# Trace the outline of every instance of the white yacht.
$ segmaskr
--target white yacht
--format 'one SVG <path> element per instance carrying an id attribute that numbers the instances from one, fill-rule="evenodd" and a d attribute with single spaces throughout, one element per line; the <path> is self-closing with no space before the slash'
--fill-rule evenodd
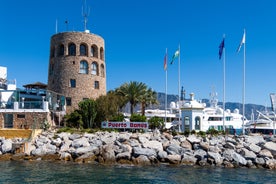
<path id="1" fill-rule="evenodd" d="M 263 112 L 256 111 L 258 112 L 258 116 L 256 120 L 253 117 L 246 125 L 246 129 L 247 133 L 255 133 L 270 134 L 274 134 L 275 136 L 275 124 L 276 116 L 274 112 L 272 111 L 268 111 L 261 113 Z"/>
<path id="2" fill-rule="evenodd" d="M 145 116 L 149 119 L 153 117 L 158 117 L 163 118 L 165 123 L 165 127 L 166 129 L 170 129 L 171 127 L 179 125 L 177 123 L 179 120 L 179 112 L 178 101 L 177 103 L 173 102 L 170 103 L 170 108 L 165 110 L 159 109 L 146 109 L 145 112 Z M 137 113 L 141 114 L 141 111 L 137 111 Z"/>
<path id="3" fill-rule="evenodd" d="M 207 107 L 206 104 L 195 100 L 194 98 L 194 94 L 192 93 L 189 100 L 185 100 L 181 106 L 182 114 L 182 129 L 184 126 L 184 130 L 206 131 L 210 129 L 223 130 L 227 130 L 238 134 L 242 133 L 243 124 L 244 125 L 249 121 L 240 114 L 238 109 L 235 109 L 232 113 L 229 109 L 225 110 L 218 106 L 217 93 L 211 93 L 210 96 L 211 97 L 210 102 L 210 106 Z"/>
<path id="4" fill-rule="evenodd" d="M 271 104 L 271 110 L 266 109 L 264 112 L 257 111 L 258 115 L 257 119 L 254 118 L 254 115 L 252 111 L 251 119 L 246 125 L 246 131 L 249 133 L 254 133 L 271 134 L 275 135 L 276 121 L 275 107 L 276 105 L 276 95 L 275 93 L 271 93 L 273 94 L 270 94 Z"/>

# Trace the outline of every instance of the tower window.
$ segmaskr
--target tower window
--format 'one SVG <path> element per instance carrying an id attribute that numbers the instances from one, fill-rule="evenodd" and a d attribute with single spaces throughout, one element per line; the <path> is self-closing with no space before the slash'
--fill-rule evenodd
<path id="1" fill-rule="evenodd" d="M 87 56 L 87 49 L 86 45 L 82 44 L 80 46 L 80 55 L 83 56 Z"/>
<path id="2" fill-rule="evenodd" d="M 98 64 L 95 62 L 93 62 L 92 65 L 92 69 L 91 74 L 94 75 L 98 75 L 99 71 L 98 73 Z"/>
<path id="3" fill-rule="evenodd" d="M 94 89 L 99 89 L 99 81 L 95 81 L 94 84 Z"/>
<path id="4" fill-rule="evenodd" d="M 84 74 L 88 74 L 88 65 L 87 61 L 83 60 L 80 62 L 80 69 L 79 73 Z"/>
<path id="5" fill-rule="evenodd" d="M 67 106 L 71 106 L 71 97 L 66 97 L 66 104 Z"/>
<path id="6" fill-rule="evenodd" d="M 70 86 L 71 88 L 75 88 L 76 86 L 76 79 L 70 79 Z"/>
<path id="7" fill-rule="evenodd" d="M 98 54 L 97 49 L 98 49 L 96 45 L 92 45 L 94 46 L 91 46 L 91 56 L 94 57 L 98 58 Z"/>
<path id="8" fill-rule="evenodd" d="M 100 59 L 103 60 L 104 60 L 104 51 L 102 47 L 100 49 Z"/>
<path id="9" fill-rule="evenodd" d="M 59 47 L 58 54 L 58 56 L 64 56 L 64 45 L 62 43 Z"/>
<path id="10" fill-rule="evenodd" d="M 74 43 L 70 43 L 72 44 L 69 44 L 68 51 L 68 55 L 73 56 L 77 55 L 76 54 L 76 45 Z"/>

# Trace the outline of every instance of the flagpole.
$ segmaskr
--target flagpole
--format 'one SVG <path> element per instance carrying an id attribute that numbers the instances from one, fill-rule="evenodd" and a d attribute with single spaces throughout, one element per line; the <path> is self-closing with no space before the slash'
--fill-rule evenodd
<path id="1" fill-rule="evenodd" d="M 167 56 L 168 58 L 167 53 L 167 49 L 166 47 L 165 62 L 165 67 L 164 65 L 165 73 L 165 124 L 166 126 L 167 118 Z"/>
<path id="2" fill-rule="evenodd" d="M 223 53 L 223 129 L 225 132 L 225 59 L 226 61 L 225 57 L 226 59 L 225 54 L 225 35 L 224 33 L 222 41 L 219 46 L 219 59 L 221 59 Z"/>
<path id="3" fill-rule="evenodd" d="M 223 129 L 225 133 L 225 46 L 224 44 L 223 51 Z M 225 35 L 223 35 L 223 39 L 225 39 Z"/>
<path id="4" fill-rule="evenodd" d="M 179 127 L 179 133 L 180 131 L 180 127 L 181 115 L 180 100 L 180 45 L 179 43 L 179 48 L 178 49 L 179 53 L 178 60 L 178 98 L 179 96 L 178 101 L 179 115 L 179 123 L 178 121 Z M 183 127 L 183 133 L 185 128 L 186 127 Z"/>
<path id="5" fill-rule="evenodd" d="M 246 33 L 244 28 L 244 36 L 243 34 L 244 38 L 243 37 L 244 41 L 244 44 L 243 42 L 244 46 L 244 50 L 243 59 L 244 60 L 243 65 L 243 120 L 242 118 L 243 125 L 242 130 L 244 135 L 245 133 L 244 125 L 245 109 L 245 74 L 246 58 L 246 46 L 245 39 L 245 35 Z"/>

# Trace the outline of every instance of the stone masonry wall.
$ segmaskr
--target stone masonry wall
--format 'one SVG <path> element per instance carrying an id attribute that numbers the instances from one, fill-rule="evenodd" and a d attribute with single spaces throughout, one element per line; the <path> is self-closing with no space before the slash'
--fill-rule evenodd
<path id="1" fill-rule="evenodd" d="M 54 91 L 63 95 L 67 97 L 71 98 L 71 106 L 67 104 L 67 113 L 72 111 L 78 107 L 78 103 L 84 99 L 90 98 L 95 99 L 100 96 L 106 94 L 106 69 L 104 57 L 104 40 L 99 36 L 94 34 L 82 32 L 64 32 L 52 36 L 51 41 L 49 68 L 48 81 L 48 89 Z M 88 74 L 80 73 L 80 62 L 83 60 L 87 61 L 88 65 Z M 76 46 L 76 56 L 67 55 L 69 54 L 68 48 L 71 43 L 74 43 Z M 83 44 L 87 46 L 87 55 L 83 57 L 80 53 L 80 45 Z M 92 62 L 96 62 L 98 66 L 98 72 L 96 75 L 92 74 Z M 91 46 L 95 46 L 98 49 L 96 50 L 97 56 L 92 56 L 91 51 Z M 71 87 L 70 82 L 71 78 L 76 80 L 76 87 Z M 60 45 L 64 45 L 64 55 L 59 54 Z M 97 80 L 99 83 L 99 89 L 95 89 L 94 85 Z"/>
<path id="2" fill-rule="evenodd" d="M 30 128 L 41 128 L 42 124 L 46 121 L 45 120 L 49 122 L 50 123 L 49 121 L 51 121 L 50 116 L 50 112 L 1 112 L 0 115 L 0 128 L 5 128 L 4 124 L 5 122 L 5 118 L 6 114 L 12 114 L 13 116 L 13 127 L 10 128 L 13 128 L 17 129 Z"/>

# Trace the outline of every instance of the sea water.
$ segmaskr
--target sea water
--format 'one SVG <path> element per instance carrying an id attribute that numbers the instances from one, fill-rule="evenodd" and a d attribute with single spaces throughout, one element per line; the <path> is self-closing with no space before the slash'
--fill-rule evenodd
<path id="1" fill-rule="evenodd" d="M 276 183 L 276 170 L 262 169 L 234 168 L 203 167 L 183 166 L 170 166 L 166 165 L 152 166 L 110 166 L 90 164 L 64 163 L 56 162 L 34 161 L 0 161 L 0 184 L 13 184 L 36 183 L 42 184 L 67 183 L 78 183 L 83 184 L 87 183 L 104 184 L 172 184 L 195 183 L 202 183 L 206 184 L 211 183 L 225 184 L 229 183 L 258 183 L 262 184 L 271 183 Z"/>

